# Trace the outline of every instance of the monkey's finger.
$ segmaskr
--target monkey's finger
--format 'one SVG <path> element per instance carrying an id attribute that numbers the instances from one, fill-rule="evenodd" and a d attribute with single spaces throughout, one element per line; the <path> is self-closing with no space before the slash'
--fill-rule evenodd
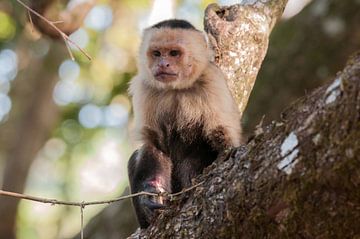
<path id="1" fill-rule="evenodd" d="M 139 203 L 141 203 L 143 210 L 146 216 L 148 222 L 150 222 L 154 216 L 155 214 L 155 210 L 161 209 L 165 207 L 165 205 L 155 202 L 148 198 L 146 200 L 145 198 Z"/>
<path id="2" fill-rule="evenodd" d="M 158 209 L 162 209 L 166 207 L 165 205 L 154 201 L 149 198 L 145 198 L 141 200 L 141 203 L 147 208 L 153 211 L 154 210 Z"/>

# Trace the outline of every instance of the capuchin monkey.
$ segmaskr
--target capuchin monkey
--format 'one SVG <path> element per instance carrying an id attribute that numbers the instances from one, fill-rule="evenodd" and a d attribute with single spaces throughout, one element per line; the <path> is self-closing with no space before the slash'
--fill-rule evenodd
<path id="1" fill-rule="evenodd" d="M 204 34 L 196 29 L 187 21 L 174 19 L 160 22 L 145 30 L 139 52 L 138 73 L 131 81 L 129 91 L 132 96 L 136 131 L 141 140 L 142 147 L 134 152 L 128 163 L 128 171 L 131 189 L 132 193 L 143 191 L 155 193 L 165 192 L 174 193 L 191 186 L 191 179 L 202 173 L 203 169 L 212 163 L 225 149 L 239 146 L 241 139 L 240 115 L 236 104 L 227 86 L 225 78 L 221 70 L 211 62 L 212 53 L 206 41 Z M 161 197 L 140 196 L 132 199 L 141 228 L 147 228 L 154 215 L 154 210 L 162 208 L 166 205 Z"/>

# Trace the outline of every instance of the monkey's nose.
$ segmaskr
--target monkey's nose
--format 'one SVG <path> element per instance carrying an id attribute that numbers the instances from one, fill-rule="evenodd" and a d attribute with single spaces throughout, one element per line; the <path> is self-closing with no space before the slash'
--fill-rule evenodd
<path id="1" fill-rule="evenodd" d="M 160 68 L 161 67 L 166 67 L 164 68 L 170 67 L 170 63 L 165 59 L 161 59 L 159 63 Z"/>

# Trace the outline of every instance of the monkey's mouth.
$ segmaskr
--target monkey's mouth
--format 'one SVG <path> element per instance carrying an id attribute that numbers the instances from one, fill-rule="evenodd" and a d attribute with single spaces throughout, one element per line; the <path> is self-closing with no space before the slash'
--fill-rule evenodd
<path id="1" fill-rule="evenodd" d="M 178 74 L 170 72 L 161 72 L 163 71 L 156 73 L 155 75 L 155 79 L 162 82 L 166 82 L 173 81 L 177 79 Z"/>

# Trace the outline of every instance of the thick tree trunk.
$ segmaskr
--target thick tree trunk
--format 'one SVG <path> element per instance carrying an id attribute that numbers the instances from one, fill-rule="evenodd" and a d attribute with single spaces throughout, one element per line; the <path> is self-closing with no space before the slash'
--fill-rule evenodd
<path id="1" fill-rule="evenodd" d="M 0 142 L 3 142 L 0 148 L 7 152 L 4 158 L 6 158 L 4 174 L 2 185 L 2 189 L 12 191 L 23 192 L 30 167 L 38 151 L 44 144 L 48 138 L 59 116 L 58 109 L 52 99 L 53 88 L 58 80 L 56 67 L 62 62 L 65 50 L 63 45 L 60 51 L 55 47 L 42 62 L 34 60 L 26 70 L 26 73 L 20 73 L 20 79 L 16 79 L 15 91 L 12 92 L 14 100 L 14 106 L 9 119 L 7 123 L 1 131 L 1 135 Z M 54 11 L 53 7 L 59 1 L 55 0 L 32 0 L 29 4 L 36 11 L 54 21 L 63 20 L 64 22 L 59 28 L 67 35 L 72 33 L 80 27 L 84 18 L 95 2 L 93 1 L 80 4 L 73 8 L 60 12 Z M 16 238 L 15 234 L 18 200 L 12 198 L 2 197 L 0 200 L 0 215 L 2 219 L 0 226 L 0 237 L 9 239 Z M 64 40 L 49 24 L 33 14 L 32 19 L 34 24 L 41 33 L 56 39 Z M 24 46 L 31 43 L 25 42 Z"/>
<path id="2" fill-rule="evenodd" d="M 204 183 L 193 191 L 183 195 L 161 214 L 151 227 L 135 234 L 131 238 L 359 238 L 360 228 L 357 222 L 360 220 L 360 104 L 360 53 L 351 58 L 344 70 L 331 83 L 316 90 L 298 101 L 283 113 L 281 122 L 274 122 L 265 128 L 258 128 L 256 136 L 245 146 L 238 149 L 227 159 L 220 159 L 206 170 L 204 174 L 197 178 L 196 182 L 204 181 Z"/>
<path id="3" fill-rule="evenodd" d="M 48 138 L 59 116 L 58 109 L 52 99 L 52 94 L 54 86 L 58 78 L 54 67 L 60 64 L 62 58 L 58 55 L 63 55 L 64 51 L 61 52 L 52 50 L 43 62 L 35 61 L 27 68 L 26 72 L 22 72 L 15 82 L 15 87 L 12 93 L 14 101 L 14 109 L 11 113 L 9 120 L 1 131 L 2 141 L 7 143 L 1 147 L 7 151 L 3 180 L 2 189 L 17 192 L 23 192 L 24 190 L 29 169 L 38 151 L 44 144 Z M 19 200 L 12 198 L 0 197 L 0 214 L 1 216 L 0 231 L 1 238 L 11 239 L 16 237 L 15 234 L 17 211 Z M 42 67 L 38 68 L 39 64 Z"/>
<path id="4" fill-rule="evenodd" d="M 215 61 L 227 77 L 229 87 L 238 105 L 240 112 L 243 113 L 257 76 L 259 69 L 267 51 L 269 36 L 276 22 L 281 16 L 288 0 L 268 0 L 264 1 L 258 0 L 245 0 L 240 4 L 227 7 L 220 7 L 216 4 L 212 4 L 208 6 L 205 12 L 204 24 L 210 43 L 215 51 Z"/>

